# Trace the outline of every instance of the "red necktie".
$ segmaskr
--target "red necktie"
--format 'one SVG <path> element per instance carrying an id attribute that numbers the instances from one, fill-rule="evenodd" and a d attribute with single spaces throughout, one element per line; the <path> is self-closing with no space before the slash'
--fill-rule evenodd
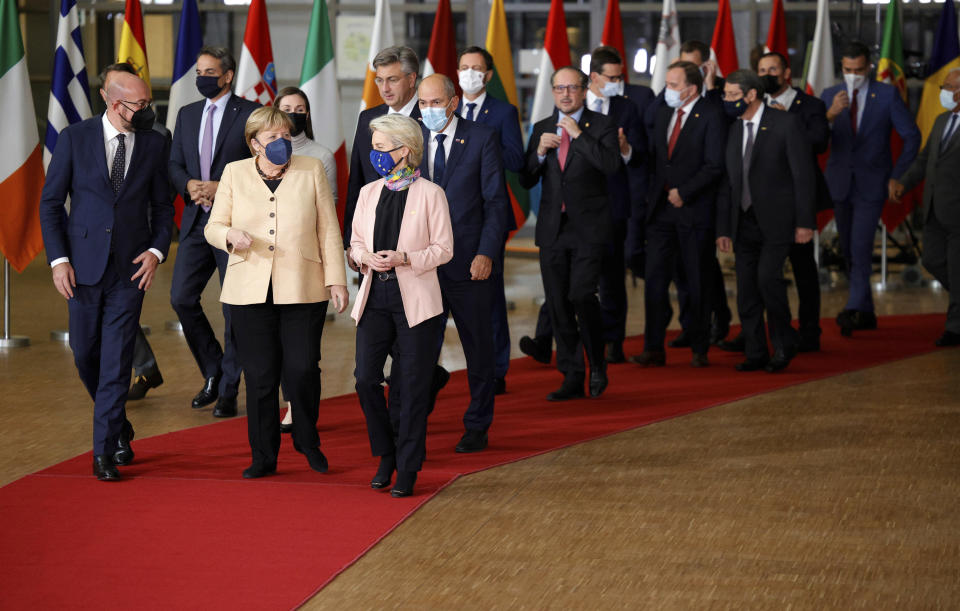
<path id="1" fill-rule="evenodd" d="M 858 91 L 856 88 L 853 92 L 853 96 L 850 105 L 850 111 L 851 129 L 855 138 L 857 134 L 858 98 Z"/>
<path id="2" fill-rule="evenodd" d="M 668 159 L 671 158 L 682 127 L 682 117 L 684 113 L 683 109 L 678 109 L 675 124 L 670 136 L 668 144 Z"/>
<path id="3" fill-rule="evenodd" d="M 561 141 L 558 152 L 558 161 L 562 172 L 564 168 L 571 142 L 569 134 L 565 129 L 561 128 Z M 562 202 L 561 207 L 561 212 L 565 212 L 566 210 L 565 202 Z"/>

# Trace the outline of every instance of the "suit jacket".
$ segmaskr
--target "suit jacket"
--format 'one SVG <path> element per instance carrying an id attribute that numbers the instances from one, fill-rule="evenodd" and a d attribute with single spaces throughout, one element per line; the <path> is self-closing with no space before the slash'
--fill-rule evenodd
<path id="1" fill-rule="evenodd" d="M 866 100 L 856 137 L 852 133 L 849 107 L 842 111 L 833 122 L 831 150 L 825 173 L 825 177 L 834 202 L 844 201 L 854 192 L 867 201 L 884 201 L 887 196 L 887 183 L 890 178 L 900 178 L 914 159 L 919 148 L 921 137 L 912 115 L 904 104 L 897 89 L 891 85 L 869 80 Z M 904 141 L 902 151 L 894 166 L 890 146 L 891 130 L 895 130 Z M 835 95 L 846 89 L 845 83 L 824 90 L 821 96 L 827 108 L 831 106 Z"/>
<path id="2" fill-rule="evenodd" d="M 155 248 L 166 257 L 172 234 L 174 210 L 171 201 L 166 165 L 169 148 L 164 137 L 154 130 L 137 131 L 128 169 L 119 193 L 115 195 L 110 181 L 103 138 L 102 114 L 69 126 L 62 131 L 46 174 L 39 210 L 43 238 L 48 262 L 68 256 L 79 284 L 94 285 L 101 280 L 112 249 L 122 278 L 129 279 L 140 266 L 131 261 L 149 248 Z M 71 203 L 69 216 L 64 206 L 68 196 Z"/>
<path id="3" fill-rule="evenodd" d="M 387 114 L 389 108 L 385 103 L 363 111 L 359 115 L 352 149 L 347 194 L 344 213 L 343 236 L 343 249 L 349 248 L 351 242 L 352 222 L 360 192 L 363 186 L 381 178 L 370 162 L 371 140 L 370 123 L 374 118 Z M 421 116 L 418 104 L 414 106 L 409 117 L 419 121 Z"/>
<path id="4" fill-rule="evenodd" d="M 408 254 L 409 264 L 395 269 L 408 326 L 412 327 L 443 312 L 443 302 L 436 268 L 453 258 L 454 241 L 448 206 L 442 187 L 422 178 L 410 185 L 398 239 L 397 250 Z M 351 255 L 364 275 L 351 315 L 358 324 L 361 319 L 370 290 L 370 283 L 380 281 L 371 277 L 376 273 L 361 264 L 363 256 L 373 250 L 374 230 L 376 215 L 384 179 L 363 186 L 360 192 L 353 221 Z"/>
<path id="5" fill-rule="evenodd" d="M 743 185 L 743 121 L 738 120 L 731 126 L 726 147 L 726 165 L 728 185 L 718 200 L 717 235 L 736 238 L 743 188 L 750 188 L 752 207 L 765 241 L 771 243 L 794 243 L 797 226 L 816 230 L 814 164 L 807 141 L 797 136 L 803 128 L 796 114 L 765 108 L 755 138 L 751 158 L 748 185 Z"/>
<path id="6" fill-rule="evenodd" d="M 175 125 L 169 163 L 169 173 L 175 189 L 182 197 L 184 201 L 195 205 L 187 205 L 183 212 L 180 229 L 181 240 L 188 235 L 196 220 L 199 208 L 190 198 L 186 186 L 189 180 L 201 178 L 199 153 L 201 121 L 206 100 L 201 100 L 185 106 L 179 111 Z M 211 180 L 219 180 L 227 163 L 251 157 L 244 133 L 246 122 L 251 112 L 261 105 L 230 93 L 214 146 L 210 175 Z"/>
<path id="7" fill-rule="evenodd" d="M 636 107 L 642 124 L 643 118 L 648 107 L 656 101 L 658 97 L 650 87 L 637 84 L 625 84 L 624 89 L 623 97 L 631 101 Z"/>
<path id="8" fill-rule="evenodd" d="M 535 241 L 539 247 L 550 247 L 559 235 L 562 205 L 566 204 L 566 214 L 581 241 L 592 244 L 607 244 L 611 239 L 611 218 L 608 193 L 607 178 L 616 173 L 622 164 L 617 137 L 617 128 L 611 118 L 584 108 L 579 123 L 581 135 L 571 141 L 564 169 L 560 169 L 557 149 L 549 150 L 542 164 L 538 159 L 537 150 L 541 135 L 546 132 L 556 133 L 558 118 L 557 109 L 550 117 L 535 123 L 528 146 L 525 167 L 520 177 L 522 186 L 529 189 L 542 180 L 541 202 L 536 226 Z"/>
<path id="9" fill-rule="evenodd" d="M 629 163 L 621 163 L 617 172 L 608 178 L 608 186 L 611 214 L 613 221 L 624 221 L 635 213 L 643 214 L 644 208 L 646 180 L 645 160 L 647 156 L 648 146 L 645 130 L 635 104 L 623 96 L 614 96 L 609 99 L 609 111 L 607 115 L 614 123 L 616 128 L 623 128 L 626 137 L 632 148 L 632 154 Z"/>
<path id="10" fill-rule="evenodd" d="M 643 116 L 643 120 L 647 130 L 648 138 L 652 140 L 653 136 L 653 131 L 656 125 L 657 116 L 661 108 L 667 106 L 665 100 L 665 89 L 660 91 L 652 102 L 646 106 Z M 708 102 L 715 105 L 721 113 L 721 116 L 728 126 L 732 124 L 732 120 L 723 113 L 722 94 L 723 96 L 723 84 L 708 91 L 701 97 Z M 717 79 L 722 83 L 723 79 Z"/>
<path id="11" fill-rule="evenodd" d="M 826 118 L 826 107 L 821 99 L 810 95 L 795 87 L 796 95 L 791 105 L 787 110 L 797 116 L 801 123 L 803 132 L 811 147 L 813 158 L 816 186 L 815 202 L 817 211 L 833 208 L 833 202 L 822 171 L 821 171 L 817 157 L 828 149 L 830 137 L 830 125 Z"/>
<path id="12" fill-rule="evenodd" d="M 717 105 L 705 98 L 701 98 L 692 107 L 681 130 L 671 158 L 668 158 L 668 131 L 674 110 L 665 104 L 659 108 L 652 137 L 650 166 L 652 173 L 646 207 L 647 221 L 651 218 L 657 206 L 670 205 L 666 200 L 666 194 L 670 189 L 677 188 L 684 204 L 680 212 L 684 222 L 690 224 L 708 224 L 713 222 L 717 195 L 724 169 L 724 148 L 726 136 L 726 121 Z"/>
<path id="13" fill-rule="evenodd" d="M 471 263 L 477 254 L 492 258 L 495 267 L 500 266 L 499 255 L 506 229 L 506 221 L 510 207 L 507 196 L 498 134 L 488 127 L 458 117 L 457 126 L 449 150 L 442 179 L 438 184 L 444 189 L 453 226 L 454 246 L 453 258 L 439 269 L 445 277 L 455 280 L 469 280 Z M 430 131 L 424 128 L 424 155 L 420 168 L 422 177 L 432 181 L 429 170 L 428 158 Z"/>
<path id="14" fill-rule="evenodd" d="M 236 305 L 265 303 L 271 282 L 274 304 L 315 303 L 330 300 L 329 286 L 338 285 L 347 286 L 341 237 L 335 206 L 322 162 L 312 157 L 294 156 L 279 186 L 272 194 L 257 171 L 253 157 L 228 164 L 222 174 L 213 207 L 203 233 L 210 244 L 230 254 L 220 297 L 221 302 Z M 227 241 L 227 233 L 232 227 L 246 232 L 254 239 L 250 248 L 237 253 Z"/>
<path id="15" fill-rule="evenodd" d="M 960 134 L 960 127 L 956 127 L 945 151 L 941 153 L 940 148 L 945 127 L 952 113 L 947 111 L 937 117 L 926 144 L 913 163 L 900 179 L 908 191 L 926 179 L 923 197 L 923 215 L 925 220 L 932 209 L 941 224 L 954 227 L 960 226 Z"/>

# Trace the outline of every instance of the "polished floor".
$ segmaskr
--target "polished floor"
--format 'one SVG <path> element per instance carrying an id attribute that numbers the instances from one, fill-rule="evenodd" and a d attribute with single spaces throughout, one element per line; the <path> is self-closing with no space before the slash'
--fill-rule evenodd
<path id="1" fill-rule="evenodd" d="M 306 604 L 316 609 L 665 608 L 960 608 L 960 482 L 960 350 L 952 349 L 790 388 L 551 453 L 462 478 L 443 491 Z M 91 405 L 77 377 L 68 346 L 49 338 L 50 331 L 66 327 L 66 308 L 40 259 L 13 280 L 13 331 L 31 337 L 31 347 L 0 351 L 0 424 L 6 441 L 0 449 L 0 485 L 90 449 Z M 181 335 L 164 327 L 174 316 L 167 299 L 172 266 L 164 265 L 147 297 L 142 322 L 147 325 L 166 383 L 127 409 L 140 437 L 210 423 L 210 409 L 192 410 L 188 403 L 202 382 Z M 507 267 L 514 357 L 518 338 L 532 330 L 541 289 L 536 260 L 511 256 Z M 324 396 L 351 392 L 354 332 L 351 319 L 342 314 L 324 328 L 323 363 Z M 879 314 L 944 312 L 947 294 L 933 286 L 902 286 L 900 269 L 893 268 L 888 290 L 876 296 Z M 642 333 L 642 284 L 627 283 L 631 302 L 628 333 Z M 463 357 L 451 325 L 441 359 L 449 369 L 463 368 Z M 840 285 L 823 293 L 825 317 L 841 308 L 845 292 Z M 216 281 L 203 296 L 209 311 L 216 312 Z"/>

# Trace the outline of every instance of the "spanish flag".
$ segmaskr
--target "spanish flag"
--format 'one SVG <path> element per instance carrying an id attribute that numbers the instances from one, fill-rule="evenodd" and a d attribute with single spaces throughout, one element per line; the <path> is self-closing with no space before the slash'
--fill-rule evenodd
<path id="1" fill-rule="evenodd" d="M 922 137 L 922 146 L 926 144 L 927 139 L 937 116 L 946 110 L 940 105 L 939 90 L 946 76 L 952 69 L 960 68 L 960 38 L 958 34 L 957 18 L 953 0 L 946 0 L 936 32 L 929 62 L 928 75 L 924 84 L 920 106 L 917 116 L 917 121 Z"/>
<path id="2" fill-rule="evenodd" d="M 139 75 L 146 83 L 149 89 L 151 88 L 148 65 L 140 0 L 126 0 L 125 12 L 118 49 L 118 62 L 126 62 L 133 66 Z"/>

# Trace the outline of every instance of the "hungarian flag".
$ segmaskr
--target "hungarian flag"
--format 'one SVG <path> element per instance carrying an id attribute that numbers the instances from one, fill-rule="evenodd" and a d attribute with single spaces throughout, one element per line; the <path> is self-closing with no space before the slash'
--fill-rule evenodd
<path id="1" fill-rule="evenodd" d="M 241 97 L 267 105 L 271 104 L 277 92 L 276 73 L 272 50 L 265 0 L 252 0 L 248 12 L 243 44 L 237 70 L 235 89 Z"/>
<path id="2" fill-rule="evenodd" d="M 805 66 L 803 83 L 805 91 L 810 95 L 819 96 L 823 90 L 833 85 L 835 81 L 834 70 L 834 61 L 830 27 L 829 0 L 818 0 L 817 14 L 813 41 L 808 50 Z"/>
<path id="3" fill-rule="evenodd" d="M 601 43 L 616 49 L 624 61 L 623 79 L 626 82 L 628 78 L 627 60 L 626 56 L 621 16 L 619 5 L 619 0 L 610 0 L 607 5 L 603 31 L 601 39 Z"/>
<path id="4" fill-rule="evenodd" d="M 16 0 L 0 0 L 0 116 L 4 117 L 4 153 L 0 157 L 0 251 L 17 271 L 21 272 L 43 248 L 39 215 L 39 203 L 44 180 L 42 161 L 42 149 L 38 133 L 29 78 L 19 24 Z"/>
<path id="5" fill-rule="evenodd" d="M 394 40 L 389 0 L 376 0 L 374 25 L 370 41 L 367 70 L 364 82 L 360 107 L 360 111 L 380 105 L 384 103 L 375 82 L 375 72 L 372 66 L 372 62 L 381 49 L 394 45 Z"/>
<path id="6" fill-rule="evenodd" d="M 783 0 L 774 0 L 771 12 L 771 18 L 765 48 L 765 52 L 775 52 L 780 54 L 787 59 L 788 55 L 788 42 Z"/>
<path id="7" fill-rule="evenodd" d="M 732 73 L 738 69 L 738 63 L 736 41 L 733 28 L 730 4 L 730 0 L 719 0 L 717 18 L 711 44 L 711 59 L 715 60 L 718 68 L 717 72 L 719 76 Z"/>
<path id="8" fill-rule="evenodd" d="M 445 75 L 452 80 L 459 94 L 459 86 L 457 72 L 457 51 L 455 39 L 450 0 L 438 0 L 437 12 L 435 16 L 427 57 L 423 70 L 423 77 L 436 73 Z"/>
<path id="9" fill-rule="evenodd" d="M 517 106 L 518 102 L 516 83 L 509 36 L 503 0 L 493 0 L 490 12 L 485 44 L 494 61 L 493 75 L 486 88 L 487 94 L 493 97 Z M 508 190 L 515 221 L 518 228 L 522 226 L 529 214 L 530 208 L 529 192 L 520 186 L 518 174 L 506 170 Z"/>
<path id="10" fill-rule="evenodd" d="M 51 82 L 51 89 L 48 105 L 46 130 L 44 136 L 43 167 L 47 167 L 61 131 L 69 125 L 89 118 L 92 114 L 89 99 L 89 87 L 82 43 L 76 0 L 61 0 Z"/>
<path id="11" fill-rule="evenodd" d="M 665 77 L 667 70 L 672 63 L 679 58 L 679 53 L 681 44 L 675 0 L 664 0 L 663 5 L 657 45 L 655 50 L 653 72 L 651 80 L 651 89 L 658 95 L 665 86 Z"/>
<path id="12" fill-rule="evenodd" d="M 125 9 L 124 22 L 122 26 L 117 61 L 127 63 L 134 67 L 140 77 L 146 82 L 148 89 L 151 88 L 140 0 L 127 0 Z"/>
<path id="13" fill-rule="evenodd" d="M 946 110 L 940 103 L 939 92 L 945 78 L 950 71 L 960 67 L 960 42 L 956 12 L 953 0 L 946 0 L 938 25 L 928 66 L 928 75 L 924 83 L 920 106 L 917 116 L 917 123 L 921 132 L 923 145 L 925 145 L 936 118 Z"/>
<path id="14" fill-rule="evenodd" d="M 348 164 L 344 137 L 340 117 L 340 100 L 334 55 L 334 48 L 326 0 L 315 0 L 313 8 L 300 78 L 300 88 L 306 95 L 310 104 L 312 127 L 315 141 L 334 152 L 337 171 L 337 212 L 342 226 L 348 178 Z"/>
<path id="15" fill-rule="evenodd" d="M 567 32 L 563 0 L 551 0 L 544 43 L 544 48 L 540 50 L 540 65 L 530 117 L 531 125 L 551 115 L 554 107 L 554 101 L 552 93 L 551 78 L 556 69 L 571 65 L 571 55 Z"/>

